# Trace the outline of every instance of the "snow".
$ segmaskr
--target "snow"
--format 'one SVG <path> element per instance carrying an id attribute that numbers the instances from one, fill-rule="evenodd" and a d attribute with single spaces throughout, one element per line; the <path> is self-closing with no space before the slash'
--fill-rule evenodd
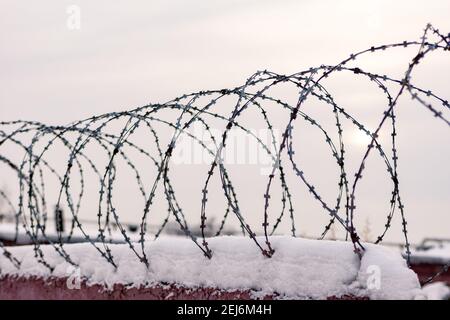
<path id="1" fill-rule="evenodd" d="M 276 252 L 271 259 L 264 257 L 251 239 L 237 236 L 225 236 L 207 239 L 209 245 L 213 252 L 213 258 L 208 260 L 190 239 L 179 237 L 162 237 L 155 241 L 146 244 L 146 253 L 151 266 L 147 269 L 125 243 L 108 245 L 118 267 L 116 271 L 91 244 L 85 243 L 64 245 L 65 249 L 75 263 L 79 265 L 81 275 L 90 284 L 102 284 L 109 288 L 116 284 L 132 285 L 136 287 L 161 283 L 173 283 L 189 287 L 215 287 L 226 290 L 231 289 L 251 289 L 256 296 L 277 292 L 281 298 L 294 299 L 321 299 L 348 294 L 367 296 L 373 299 L 413 299 L 422 294 L 419 282 L 414 272 L 407 268 L 404 260 L 398 252 L 384 247 L 367 244 L 361 261 L 353 251 L 353 245 L 348 242 L 338 241 L 312 240 L 280 236 L 271 237 L 271 243 Z M 0 257 L 0 269 L 3 275 L 54 277 L 68 277 L 73 269 L 50 245 L 42 246 L 46 261 L 56 267 L 52 275 L 46 267 L 36 262 L 32 246 L 8 247 L 9 251 L 22 262 L 21 270 L 16 269 L 5 257 Z M 264 243 L 264 239 L 258 237 L 259 242 Z M 104 249 L 102 245 L 98 244 L 99 248 Z"/>
<path id="2" fill-rule="evenodd" d="M 450 289 L 445 283 L 441 282 L 436 282 L 423 286 L 423 291 L 429 300 L 445 300 L 450 299 Z"/>
<path id="3" fill-rule="evenodd" d="M 396 250 L 382 246 L 370 244 L 365 244 L 366 250 L 362 258 L 358 278 L 360 283 L 369 283 L 367 290 L 369 290 L 371 299 L 406 299 L 417 298 L 410 293 L 416 292 L 418 284 L 417 275 L 411 270 L 407 266 L 406 262 Z M 379 284 L 377 284 L 376 275 L 379 279 Z"/>

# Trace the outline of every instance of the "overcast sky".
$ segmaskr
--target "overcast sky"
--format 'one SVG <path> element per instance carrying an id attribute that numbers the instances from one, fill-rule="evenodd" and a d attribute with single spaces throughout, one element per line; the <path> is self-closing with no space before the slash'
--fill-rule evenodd
<path id="1" fill-rule="evenodd" d="M 239 86 L 255 71 L 264 69 L 289 74 L 323 64 L 335 64 L 354 52 L 375 45 L 419 39 L 428 21 L 445 33 L 450 32 L 450 1 L 357 1 L 255 1 L 48 1 L 0 0 L 0 120 L 34 120 L 55 124 L 64 124 L 96 114 L 135 108 L 153 102 L 163 102 L 189 92 Z M 450 168 L 450 155 L 448 127 L 435 119 L 420 106 L 406 101 L 399 112 L 399 143 L 401 187 L 409 218 L 411 238 L 416 242 L 427 236 L 450 237 Z M 362 87 L 349 78 L 348 82 L 337 81 L 329 85 L 349 112 L 353 110 L 362 116 L 362 122 L 375 124 L 380 118 L 384 106 L 375 104 L 375 91 Z M 427 60 L 417 73 L 417 84 L 450 100 L 450 56 L 439 53 Z M 376 206 L 379 202 L 375 190 L 382 189 L 389 194 L 389 179 L 384 185 L 377 180 L 378 173 L 374 172 L 373 179 L 360 191 L 364 209 L 375 230 L 381 230 L 386 206 Z M 404 52 L 360 61 L 370 71 L 401 77 L 414 51 Z M 318 234 L 327 217 L 315 204 L 304 203 L 298 191 L 296 206 L 302 213 L 298 228 L 305 234 Z M 72 30 L 67 27 L 68 8 L 71 4 L 80 7 L 80 30 Z M 194 195 L 189 183 L 178 182 L 187 203 L 194 197 L 197 206 L 201 198 L 200 187 Z M 263 187 L 257 195 L 242 186 L 241 195 L 251 208 L 252 201 L 258 201 L 258 211 L 262 202 Z M 319 175 L 324 169 L 320 161 L 313 158 L 304 160 L 305 166 L 310 165 L 311 176 Z M 395 241 L 401 240 L 400 225 L 388 237 Z M 325 189 L 331 184 L 335 190 L 336 181 L 327 184 L 326 176 L 318 177 Z M 361 147 L 356 134 L 348 140 L 354 148 Z M 248 215 L 251 221 L 260 221 L 262 215 L 259 211 Z M 200 174 L 202 182 L 206 171 L 194 169 Z M 196 210 L 192 215 L 198 218 L 198 207 L 192 206 Z M 4 182 L 12 188 L 12 179 Z M 124 191 L 124 199 L 131 196 Z M 248 183 L 256 183 L 249 178 Z"/>

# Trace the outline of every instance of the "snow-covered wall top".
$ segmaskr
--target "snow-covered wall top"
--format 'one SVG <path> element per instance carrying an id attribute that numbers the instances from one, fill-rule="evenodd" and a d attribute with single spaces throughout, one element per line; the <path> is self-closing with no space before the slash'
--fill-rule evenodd
<path id="1" fill-rule="evenodd" d="M 422 296 L 419 282 L 414 272 L 409 269 L 398 252 L 379 246 L 367 244 L 361 260 L 355 253 L 351 242 L 309 240 L 282 236 L 272 238 L 275 254 L 270 258 L 263 256 L 250 238 L 225 236 L 207 239 L 213 251 L 213 256 L 210 260 L 204 256 L 189 239 L 177 237 L 163 237 L 157 240 L 145 250 L 150 262 L 148 269 L 125 244 L 110 245 L 110 249 L 116 259 L 117 269 L 107 262 L 91 244 L 73 244 L 64 246 L 64 250 L 78 267 L 80 276 L 90 284 L 102 284 L 110 288 L 115 284 L 131 285 L 137 287 L 165 283 L 173 283 L 189 287 L 213 287 L 223 289 L 251 289 L 255 296 L 276 293 L 282 298 L 307 298 L 320 299 L 348 294 L 375 299 L 414 299 Z M 19 270 L 7 259 L 0 257 L 0 267 L 2 276 L 68 277 L 75 269 L 51 245 L 41 246 L 46 261 L 55 269 L 52 274 L 44 264 L 37 263 L 33 246 L 13 247 L 8 248 L 22 262 Z"/>

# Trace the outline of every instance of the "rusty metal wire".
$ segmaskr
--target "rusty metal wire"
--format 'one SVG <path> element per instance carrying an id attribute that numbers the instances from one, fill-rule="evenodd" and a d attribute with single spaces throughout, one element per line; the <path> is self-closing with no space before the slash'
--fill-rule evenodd
<path id="1" fill-rule="evenodd" d="M 448 113 L 450 108 L 448 102 L 431 91 L 416 87 L 412 81 L 413 70 L 432 52 L 450 52 L 450 35 L 445 35 L 431 25 L 427 25 L 420 40 L 375 46 L 352 54 L 336 65 L 323 65 L 289 75 L 283 75 L 268 71 L 259 71 L 249 77 L 243 85 L 232 89 L 210 90 L 187 94 L 162 104 L 151 104 L 129 111 L 107 113 L 72 123 L 66 126 L 54 126 L 32 121 L 0 122 L 0 147 L 11 144 L 21 149 L 24 155 L 21 161 L 12 160 L 0 151 L 0 162 L 15 174 L 20 192 L 18 199 L 10 199 L 6 192 L 0 190 L 0 196 L 14 212 L 17 239 L 20 228 L 24 230 L 33 244 L 37 260 L 51 271 L 55 268 L 46 258 L 41 248 L 41 243 L 48 243 L 69 263 L 76 265 L 64 248 L 74 235 L 75 230 L 81 232 L 85 241 L 89 242 L 107 262 L 116 267 L 116 263 L 109 247 L 112 227 L 119 231 L 125 243 L 147 267 L 152 263 L 145 250 L 149 242 L 148 227 L 152 206 L 159 191 L 166 199 L 168 212 L 155 233 L 156 239 L 167 225 L 170 218 L 174 219 L 183 233 L 191 239 L 207 258 L 211 259 L 214 253 L 208 245 L 207 208 L 212 179 L 215 174 L 220 178 L 226 209 L 215 235 L 220 235 L 230 214 L 238 218 L 243 234 L 249 237 L 266 257 L 270 258 L 274 252 L 270 239 L 283 219 L 290 219 L 292 237 L 296 235 L 295 211 L 292 199 L 294 195 L 288 185 L 287 176 L 290 172 L 307 187 L 311 195 L 321 206 L 330 219 L 321 236 L 322 240 L 334 223 L 346 230 L 347 239 L 352 242 L 356 253 L 360 256 L 365 249 L 355 228 L 357 191 L 366 166 L 366 161 L 371 153 L 377 153 L 383 161 L 392 183 L 392 194 L 384 230 L 377 238 L 376 243 L 382 242 L 396 213 L 400 215 L 407 261 L 411 253 L 404 205 L 401 199 L 398 174 L 399 156 L 396 143 L 396 107 L 401 96 L 407 96 L 430 112 L 441 124 L 449 126 Z M 230 174 L 223 160 L 231 128 L 238 129 L 248 135 L 253 136 L 273 161 L 264 195 L 263 230 L 264 242 L 259 241 L 253 227 L 244 218 Z M 198 143 L 212 158 L 202 190 L 200 217 L 200 235 L 196 235 L 189 226 L 183 209 L 176 196 L 169 170 L 171 158 L 182 135 L 187 135 Z M 338 194 L 336 203 L 327 203 L 294 157 L 294 127 L 300 119 L 320 131 L 339 169 Z M 322 82 L 337 73 L 346 73 L 374 84 L 386 100 L 386 107 L 375 130 L 371 130 L 337 103 Z M 139 239 L 132 240 L 113 200 L 115 182 L 120 172 L 119 162 L 123 162 L 132 173 L 139 188 L 135 201 L 141 198 L 144 204 L 138 228 Z M 415 48 L 417 52 L 410 62 L 402 79 L 366 71 L 355 65 L 359 57 L 397 48 Z M 353 177 L 347 173 L 342 120 L 349 121 L 371 139 Z M 69 212 L 70 229 L 65 233 L 58 229 L 56 240 L 48 236 L 48 215 L 46 188 L 49 174 L 56 180 L 59 192 L 55 200 L 57 209 L 65 207 Z M 88 233 L 80 218 L 80 212 L 86 193 L 86 176 L 95 176 L 98 181 L 98 209 L 96 213 L 97 236 Z M 307 99 L 316 99 L 327 106 L 334 115 L 337 139 L 301 108 Z M 262 117 L 273 138 L 273 146 L 265 144 L 238 119 L 249 109 L 256 110 Z M 276 143 L 273 127 L 273 120 L 268 114 L 268 104 L 272 108 L 277 107 L 289 114 L 280 142 Z M 130 156 L 130 152 L 136 152 L 146 159 L 146 164 L 154 167 L 156 174 L 152 184 L 145 183 L 139 167 Z M 271 90 L 280 85 L 294 86 L 298 92 L 296 103 L 291 104 L 270 94 Z M 271 228 L 269 210 L 277 178 L 280 184 L 282 208 Z M 188 132 L 194 123 L 201 125 L 214 143 L 214 149 L 206 145 L 202 139 Z M 390 127 L 392 153 L 388 154 L 379 141 L 379 133 L 383 127 Z M 222 122 L 224 127 L 220 140 L 216 141 L 210 129 L 210 119 Z M 148 136 L 144 147 L 134 142 L 132 137 L 139 128 L 145 128 Z M 215 105 L 224 100 L 232 104 L 232 112 L 227 116 L 222 115 Z M 93 148 L 108 159 L 106 167 L 100 167 L 91 155 Z M 0 248 L 4 256 L 20 269 L 20 263 L 0 241 Z M 64 148 L 66 156 L 53 159 L 48 155 L 55 146 Z M 162 135 L 157 126 L 164 126 L 170 130 L 168 145 L 162 145 Z M 111 130 L 118 123 L 122 123 L 121 130 Z M 75 176 L 77 191 L 72 187 Z M 56 168 L 65 163 L 63 170 Z M 169 113 L 176 117 L 170 121 Z"/>

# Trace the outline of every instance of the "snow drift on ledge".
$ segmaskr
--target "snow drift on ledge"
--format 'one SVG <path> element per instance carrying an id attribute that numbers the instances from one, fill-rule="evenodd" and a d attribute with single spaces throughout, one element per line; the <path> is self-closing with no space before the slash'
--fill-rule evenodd
<path id="1" fill-rule="evenodd" d="M 276 252 L 272 258 L 266 258 L 249 238 L 228 236 L 207 239 L 214 253 L 211 260 L 207 259 L 191 240 L 178 237 L 163 237 L 147 245 L 146 250 L 150 263 L 149 270 L 125 244 L 109 245 L 118 267 L 116 271 L 92 245 L 87 243 L 64 245 L 65 249 L 75 263 L 79 265 L 82 278 L 87 279 L 87 284 L 101 284 L 109 288 L 116 284 L 131 284 L 135 287 L 152 285 L 160 283 L 173 283 L 189 287 L 214 287 L 222 289 L 251 289 L 255 297 L 276 292 L 281 298 L 292 299 L 324 299 L 331 296 L 341 296 L 347 294 L 370 297 L 372 299 L 413 299 L 423 296 L 416 273 L 407 268 L 405 261 L 398 252 L 381 246 L 366 244 L 366 250 L 361 260 L 355 255 L 351 242 L 311 240 L 280 236 L 272 237 L 271 242 Z M 8 247 L 9 251 L 22 262 L 21 269 L 16 269 L 4 256 L 0 258 L 1 276 L 10 276 L 67 277 L 70 265 L 49 245 L 41 246 L 46 260 L 56 267 L 52 275 L 44 265 L 37 263 L 32 246 Z M 376 272 L 380 275 L 380 287 L 367 285 Z"/>

